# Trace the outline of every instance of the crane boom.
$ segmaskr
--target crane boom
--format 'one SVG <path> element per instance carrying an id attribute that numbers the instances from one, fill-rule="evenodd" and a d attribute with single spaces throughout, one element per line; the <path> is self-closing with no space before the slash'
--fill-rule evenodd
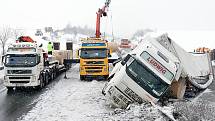
<path id="1" fill-rule="evenodd" d="M 107 15 L 106 11 L 110 4 L 111 0 L 106 0 L 104 7 L 101 9 L 99 8 L 97 13 L 95 14 L 97 14 L 96 27 L 96 38 L 100 38 L 101 33 L 100 30 L 100 20 L 102 16 L 107 16 Z"/>

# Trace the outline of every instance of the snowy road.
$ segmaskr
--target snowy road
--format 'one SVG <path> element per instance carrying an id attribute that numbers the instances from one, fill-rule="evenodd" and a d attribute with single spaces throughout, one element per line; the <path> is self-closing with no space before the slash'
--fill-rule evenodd
<path id="1" fill-rule="evenodd" d="M 14 121 L 16 120 L 24 114 L 31 110 L 39 100 L 38 101 L 39 96 L 47 91 L 51 88 L 58 83 L 58 81 L 64 76 L 60 76 L 49 84 L 47 87 L 39 91 L 33 91 L 29 89 L 25 90 L 16 90 L 16 92 L 14 93 L 7 93 L 7 89 L 4 87 L 2 83 L 0 85 L 0 91 L 1 89 L 0 96 L 0 121 Z M 1 77 L 0 80 L 0 82 L 2 82 L 3 77 Z"/>
<path id="2" fill-rule="evenodd" d="M 68 79 L 63 79 L 63 74 L 55 81 L 54 81 L 41 91 L 37 92 L 37 91 L 30 92 L 26 91 L 19 91 L 13 94 L 8 94 L 4 90 L 0 95 L 0 121 L 10 121 L 14 120 L 25 121 L 87 121 L 100 121 L 125 120 L 142 121 L 146 120 L 152 121 L 156 120 L 160 121 L 161 120 L 165 121 L 167 120 L 158 110 L 154 108 L 149 104 L 135 105 L 131 105 L 130 110 L 113 109 L 105 99 L 105 98 L 101 93 L 102 88 L 106 82 L 104 81 L 93 81 L 89 82 L 85 81 L 80 81 L 79 77 L 78 64 L 71 69 L 67 73 Z M 172 103 L 169 103 L 169 107 L 174 111 L 179 121 L 206 120 L 215 120 L 215 84 L 213 83 L 210 88 L 206 90 L 200 95 L 191 101 L 180 101 Z"/>

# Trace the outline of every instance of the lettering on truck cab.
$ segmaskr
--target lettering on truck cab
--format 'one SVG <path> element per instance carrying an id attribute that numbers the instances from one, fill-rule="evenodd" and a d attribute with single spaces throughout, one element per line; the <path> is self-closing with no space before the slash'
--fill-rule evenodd
<path id="1" fill-rule="evenodd" d="M 162 66 L 154 59 L 152 57 L 148 57 L 147 61 L 156 69 L 164 75 L 166 73 L 166 69 Z"/>
<path id="2" fill-rule="evenodd" d="M 159 62 L 147 52 L 145 50 L 140 56 L 148 63 L 155 69 L 165 77 L 169 80 L 172 80 L 174 76 L 172 72 L 171 72 Z"/>

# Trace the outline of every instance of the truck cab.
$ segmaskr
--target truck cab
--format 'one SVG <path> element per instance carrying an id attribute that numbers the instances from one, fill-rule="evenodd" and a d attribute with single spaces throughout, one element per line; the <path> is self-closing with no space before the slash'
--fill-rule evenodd
<path id="1" fill-rule="evenodd" d="M 99 38 L 88 38 L 88 39 L 82 42 L 81 49 L 79 50 L 80 64 L 80 80 L 91 79 L 105 79 L 109 76 L 109 72 L 108 57 L 110 53 L 109 49 L 108 48 L 107 42 Z"/>
<path id="2" fill-rule="evenodd" d="M 36 43 L 26 42 L 22 42 L 20 43 L 16 43 L 12 44 L 9 46 L 5 56 L 4 57 L 5 74 L 4 79 L 4 84 L 8 89 L 12 89 L 14 87 L 33 87 L 38 86 L 40 85 L 40 81 L 39 81 L 41 73 L 40 75 L 40 71 L 44 69 L 44 61 L 42 49 L 38 47 Z"/>
<path id="3" fill-rule="evenodd" d="M 138 45 L 140 45 L 122 59 L 122 61 L 117 63 L 111 73 L 109 77 L 109 82 L 105 86 L 102 91 L 102 92 L 112 103 L 114 106 L 122 108 L 126 108 L 130 103 L 135 102 L 141 103 L 145 101 L 153 102 L 157 102 L 162 95 L 167 91 L 171 83 L 177 74 L 179 67 L 179 60 L 174 56 L 170 53 L 166 51 L 166 49 L 158 44 L 157 41 L 151 38 L 147 38 Z"/>

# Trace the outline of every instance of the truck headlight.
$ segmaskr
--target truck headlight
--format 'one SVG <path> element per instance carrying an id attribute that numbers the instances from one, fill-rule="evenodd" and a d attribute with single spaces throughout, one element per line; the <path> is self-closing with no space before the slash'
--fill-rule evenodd
<path id="1" fill-rule="evenodd" d="M 36 80 L 36 76 L 32 76 L 32 82 L 35 82 Z"/>
<path id="2" fill-rule="evenodd" d="M 120 99 L 115 96 L 113 96 L 113 101 L 117 104 L 119 104 L 120 100 Z"/>
<path id="3" fill-rule="evenodd" d="M 84 67 L 80 67 L 80 71 L 84 71 Z"/>
<path id="4" fill-rule="evenodd" d="M 105 73 L 107 70 L 107 68 L 105 66 L 104 69 Z"/>
<path id="5" fill-rule="evenodd" d="M 123 95 L 119 94 L 118 95 L 119 100 L 120 99 L 127 104 L 131 103 L 130 102 L 130 101 L 126 99 Z"/>
<path id="6" fill-rule="evenodd" d="M 9 81 L 7 79 L 5 75 L 4 77 L 4 81 L 7 82 Z"/>
<path id="7" fill-rule="evenodd" d="M 111 86 L 108 91 L 108 92 L 110 95 L 113 94 L 114 90 L 114 88 L 115 87 Z"/>

